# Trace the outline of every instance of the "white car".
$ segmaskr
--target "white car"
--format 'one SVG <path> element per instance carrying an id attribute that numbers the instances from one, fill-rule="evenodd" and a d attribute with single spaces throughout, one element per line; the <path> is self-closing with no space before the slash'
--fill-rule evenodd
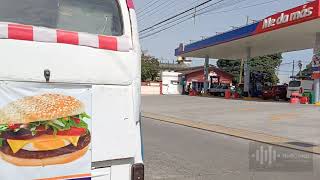
<path id="1" fill-rule="evenodd" d="M 288 86 L 287 93 L 287 98 L 290 99 L 292 93 L 295 92 L 299 92 L 301 94 L 305 92 L 312 92 L 313 90 L 313 80 L 292 80 L 294 81 L 290 81 Z"/>

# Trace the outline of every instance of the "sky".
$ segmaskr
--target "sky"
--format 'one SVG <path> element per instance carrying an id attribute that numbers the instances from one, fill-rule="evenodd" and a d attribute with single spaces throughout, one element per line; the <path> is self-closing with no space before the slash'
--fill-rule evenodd
<path id="1" fill-rule="evenodd" d="M 141 40 L 142 49 L 147 51 L 147 53 L 160 59 L 164 62 L 172 62 L 177 59 L 174 55 L 174 49 L 178 47 L 179 43 L 187 44 L 194 41 L 201 40 L 202 37 L 209 37 L 214 35 L 218 32 L 224 32 L 232 29 L 232 25 L 237 27 L 245 25 L 248 16 L 250 20 L 259 20 L 276 13 L 298 6 L 307 2 L 306 0 L 228 0 L 226 4 L 222 4 L 218 6 L 213 6 L 212 10 L 205 15 L 199 16 L 194 19 L 191 19 L 179 25 L 153 36 Z M 135 0 L 135 5 L 138 16 L 138 25 L 140 30 L 148 27 L 158 22 L 194 6 L 207 0 Z M 304 50 L 295 52 L 283 53 L 283 65 L 280 66 L 279 73 L 280 83 L 288 82 L 291 75 L 292 68 L 292 64 L 287 64 L 294 60 L 297 62 L 301 60 L 304 66 L 312 60 L 312 50 Z M 203 65 L 203 59 L 193 59 L 192 65 L 194 66 Z M 211 60 L 210 63 L 215 65 L 217 60 Z M 296 74 L 298 71 L 298 62 L 295 66 Z M 265 3 L 261 5 L 255 5 L 260 3 Z"/>

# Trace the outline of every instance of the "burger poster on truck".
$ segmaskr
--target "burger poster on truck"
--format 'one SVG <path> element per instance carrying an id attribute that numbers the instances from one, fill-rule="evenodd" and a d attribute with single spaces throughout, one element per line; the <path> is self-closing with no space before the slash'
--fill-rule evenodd
<path id="1" fill-rule="evenodd" d="M 90 87 L 80 86 L 50 85 L 31 83 L 10 83 L 0 82 L 0 165 L 1 169 L 0 178 L 2 180 L 65 179 L 90 179 L 91 165 L 91 91 Z"/>

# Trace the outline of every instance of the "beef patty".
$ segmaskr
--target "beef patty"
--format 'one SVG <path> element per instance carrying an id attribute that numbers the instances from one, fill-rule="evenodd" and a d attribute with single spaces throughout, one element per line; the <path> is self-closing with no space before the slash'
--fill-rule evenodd
<path id="1" fill-rule="evenodd" d="M 7 131 L 3 132 L 0 134 L 0 138 L 6 139 L 19 140 L 26 140 L 43 135 L 44 134 L 52 135 L 55 132 L 51 129 L 50 129 L 39 131 L 38 131 L 34 136 L 30 130 L 22 128 L 22 129 L 18 130 L 20 131 L 15 132 L 11 130 L 12 131 Z"/>
<path id="2" fill-rule="evenodd" d="M 3 142 L 3 146 L 0 149 L 1 152 L 8 155 L 15 157 L 27 159 L 42 159 L 47 158 L 54 157 L 71 153 L 81 150 L 88 146 L 91 140 L 91 136 L 89 132 L 88 133 L 80 137 L 78 143 L 76 147 L 74 145 L 70 144 L 69 145 L 55 150 L 43 151 L 29 151 L 21 149 L 17 153 L 13 153 L 10 147 L 6 141 Z"/>

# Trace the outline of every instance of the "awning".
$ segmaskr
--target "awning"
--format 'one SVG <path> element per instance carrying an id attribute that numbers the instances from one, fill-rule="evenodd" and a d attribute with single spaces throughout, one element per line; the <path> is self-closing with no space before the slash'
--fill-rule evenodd
<path id="1" fill-rule="evenodd" d="M 264 19 L 259 22 L 252 24 L 221 34 L 199 41 L 184 46 L 182 45 L 174 51 L 176 56 L 189 57 L 204 58 L 206 57 L 218 59 L 239 59 L 247 57 L 247 50 L 249 46 L 251 49 L 251 57 L 253 57 L 281 52 L 286 52 L 314 48 L 316 33 L 320 31 L 320 25 L 319 0 L 317 0 L 289 10 L 275 14 Z"/>

